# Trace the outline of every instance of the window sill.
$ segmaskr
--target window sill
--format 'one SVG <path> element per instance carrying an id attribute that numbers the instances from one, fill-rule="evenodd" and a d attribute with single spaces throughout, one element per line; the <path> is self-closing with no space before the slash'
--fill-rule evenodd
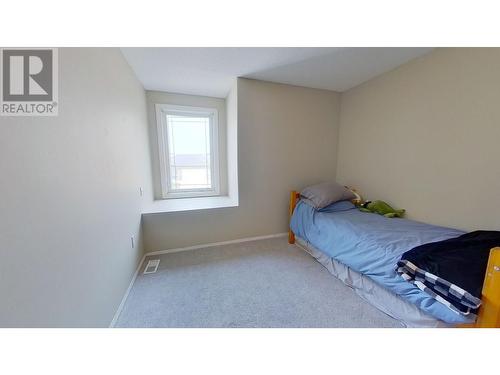
<path id="1" fill-rule="evenodd" d="M 213 197 L 182 198 L 174 199 L 155 200 L 147 207 L 143 210 L 142 214 L 151 214 L 160 213 L 177 212 L 208 209 L 231 207 L 237 207 L 239 203 L 238 197 L 228 196 L 217 196 Z"/>

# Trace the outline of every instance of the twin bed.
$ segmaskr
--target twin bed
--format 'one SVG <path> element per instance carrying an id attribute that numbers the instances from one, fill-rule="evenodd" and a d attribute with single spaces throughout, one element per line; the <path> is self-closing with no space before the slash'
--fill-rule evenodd
<path id="1" fill-rule="evenodd" d="M 408 327 L 448 327 L 452 326 L 473 327 L 499 327 L 500 295 L 500 248 L 492 250 L 483 290 L 482 304 L 478 318 L 475 314 L 463 315 L 456 313 L 411 283 L 404 280 L 396 271 L 396 265 L 403 253 L 417 246 L 427 243 L 440 241 L 460 236 L 465 233 L 455 229 L 436 226 L 405 219 L 391 219 L 379 215 L 360 212 L 350 201 L 340 201 L 323 210 L 317 210 L 301 200 L 299 194 L 293 190 L 290 197 L 290 223 L 289 242 L 298 244 L 328 269 L 332 274 L 351 287 L 363 298 Z"/>

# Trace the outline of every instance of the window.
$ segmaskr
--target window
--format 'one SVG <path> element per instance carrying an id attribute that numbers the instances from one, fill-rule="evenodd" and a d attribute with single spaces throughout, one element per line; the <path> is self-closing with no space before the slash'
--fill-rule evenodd
<path id="1" fill-rule="evenodd" d="M 214 196 L 220 194 L 220 183 L 218 149 L 218 113 L 216 109 L 158 104 L 156 106 L 162 193 L 163 198 L 181 198 Z"/>

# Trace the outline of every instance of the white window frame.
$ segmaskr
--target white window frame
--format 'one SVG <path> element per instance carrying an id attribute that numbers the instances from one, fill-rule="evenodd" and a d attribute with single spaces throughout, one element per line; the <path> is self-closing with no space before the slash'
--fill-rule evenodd
<path id="1" fill-rule="evenodd" d="M 220 195 L 220 179 L 219 156 L 219 121 L 218 110 L 214 108 L 185 106 L 165 104 L 155 104 L 156 113 L 158 145 L 162 195 L 163 199 L 205 197 L 216 196 Z M 201 116 L 209 118 L 210 140 L 210 157 L 211 177 L 212 189 L 189 189 L 181 190 L 177 189 L 173 191 L 170 186 L 171 181 L 168 143 L 167 118 L 167 114 L 174 114 L 186 116 Z"/>

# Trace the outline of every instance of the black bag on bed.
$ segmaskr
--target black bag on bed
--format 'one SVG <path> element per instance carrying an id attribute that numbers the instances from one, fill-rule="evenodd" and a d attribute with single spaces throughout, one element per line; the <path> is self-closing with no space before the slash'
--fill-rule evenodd
<path id="1" fill-rule="evenodd" d="M 476 310 L 480 304 L 481 293 L 488 261 L 490 249 L 500 245 L 500 231 L 475 231 L 452 239 L 426 244 L 416 247 L 404 254 L 398 264 L 398 273 L 407 280 L 414 283 L 421 289 L 426 291 L 438 300 L 443 299 L 451 305 L 445 304 L 457 312 L 466 313 Z"/>

